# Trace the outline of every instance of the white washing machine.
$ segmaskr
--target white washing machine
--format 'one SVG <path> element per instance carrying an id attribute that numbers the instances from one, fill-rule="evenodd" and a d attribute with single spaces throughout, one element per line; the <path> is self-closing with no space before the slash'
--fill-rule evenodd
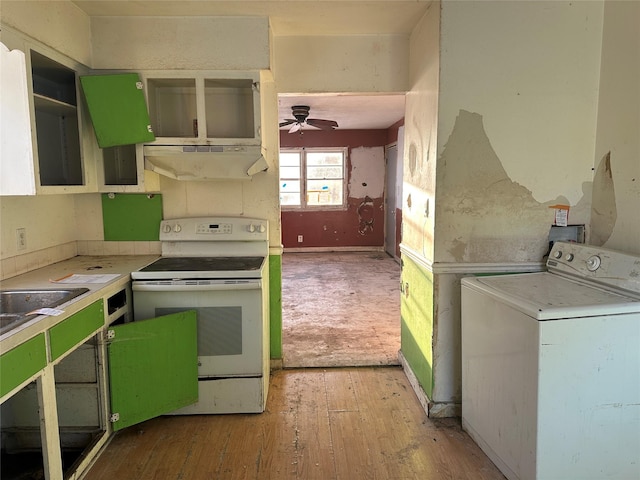
<path id="1" fill-rule="evenodd" d="M 462 426 L 508 479 L 575 480 L 640 479 L 640 257 L 586 245 L 556 242 L 550 254 L 546 272 L 469 278 L 462 279 Z"/>

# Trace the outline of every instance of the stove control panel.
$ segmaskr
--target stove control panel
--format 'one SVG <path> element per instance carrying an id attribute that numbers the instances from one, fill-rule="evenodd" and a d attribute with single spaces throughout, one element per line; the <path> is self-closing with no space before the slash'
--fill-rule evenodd
<path id="1" fill-rule="evenodd" d="M 233 233 L 233 228 L 232 224 L 228 223 L 214 223 L 205 222 L 196 225 L 196 234 L 220 234 L 225 235 Z"/>
<path id="2" fill-rule="evenodd" d="M 159 239 L 164 242 L 233 241 L 268 241 L 268 221 L 261 219 L 238 217 L 192 217 L 167 220 L 161 221 Z"/>

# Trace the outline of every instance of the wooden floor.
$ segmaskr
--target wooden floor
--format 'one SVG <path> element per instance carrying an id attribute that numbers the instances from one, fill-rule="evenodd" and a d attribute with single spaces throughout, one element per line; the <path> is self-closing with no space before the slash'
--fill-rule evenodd
<path id="1" fill-rule="evenodd" d="M 431 420 L 425 416 L 400 367 L 366 367 L 359 368 L 279 370 L 273 373 L 266 412 L 262 414 L 205 416 L 161 417 L 124 430 L 118 433 L 86 476 L 86 480 L 219 480 L 236 479 L 285 480 L 289 479 L 346 480 L 374 479 L 385 480 L 417 479 L 424 480 L 505 480 L 502 475 L 460 427 L 458 419 Z"/>

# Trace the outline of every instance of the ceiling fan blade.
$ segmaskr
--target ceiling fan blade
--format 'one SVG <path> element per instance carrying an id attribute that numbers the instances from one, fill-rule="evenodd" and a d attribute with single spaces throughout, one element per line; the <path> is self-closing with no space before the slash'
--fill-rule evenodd
<path id="1" fill-rule="evenodd" d="M 306 119 L 306 123 L 317 128 L 325 130 L 333 130 L 338 127 L 338 123 L 332 120 L 314 119 Z"/>
<path id="2" fill-rule="evenodd" d="M 284 121 L 279 123 L 279 127 L 283 127 L 291 124 L 297 122 L 297 120 L 295 119 L 287 119 Z"/>
<path id="3" fill-rule="evenodd" d="M 300 123 L 296 123 L 289 129 L 289 133 L 294 133 L 300 130 L 301 126 L 301 124 Z"/>

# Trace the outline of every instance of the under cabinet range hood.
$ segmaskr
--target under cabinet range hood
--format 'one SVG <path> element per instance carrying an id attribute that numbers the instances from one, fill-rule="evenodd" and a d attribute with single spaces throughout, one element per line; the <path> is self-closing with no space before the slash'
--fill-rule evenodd
<path id="1" fill-rule="evenodd" d="M 185 181 L 198 181 L 223 179 L 250 180 L 255 174 L 268 170 L 268 165 L 264 157 L 260 146 L 242 145 L 225 146 L 217 145 L 144 145 L 145 169 L 150 170 L 170 178 Z"/>

